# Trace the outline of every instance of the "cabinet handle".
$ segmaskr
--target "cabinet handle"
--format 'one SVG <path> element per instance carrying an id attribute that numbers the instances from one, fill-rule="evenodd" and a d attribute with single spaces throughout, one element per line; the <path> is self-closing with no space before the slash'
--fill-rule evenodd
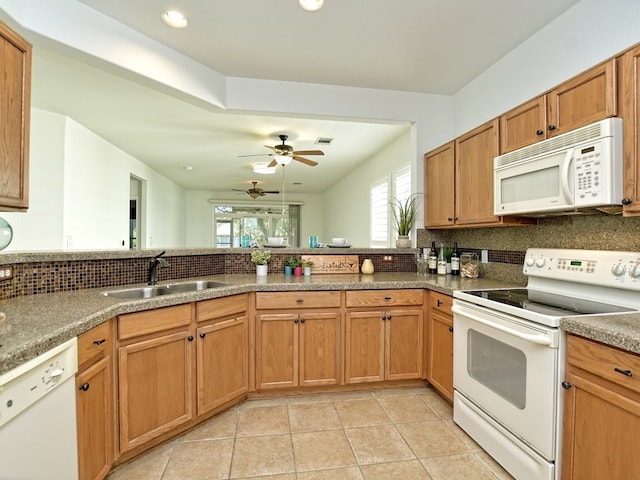
<path id="1" fill-rule="evenodd" d="M 621 202 L 623 206 L 624 205 L 630 205 L 632 203 L 631 199 L 624 197 L 626 198 L 623 198 Z"/>
<path id="2" fill-rule="evenodd" d="M 544 131 L 540 129 L 536 131 L 536 135 L 538 135 L 539 136 L 544 134 Z"/>
<path id="3" fill-rule="evenodd" d="M 297 317 L 295 320 L 294 318 L 294 323 L 297 324 L 299 323 L 299 319 Z"/>
<path id="4" fill-rule="evenodd" d="M 79 391 L 80 390 L 85 392 L 89 390 L 91 384 L 85 383 L 79 387 Z"/>
<path id="5" fill-rule="evenodd" d="M 449 332 L 453 333 L 454 329 L 451 325 L 448 329 L 449 331 Z"/>
<path id="6" fill-rule="evenodd" d="M 305 301 L 301 298 L 299 298 L 296 300 L 297 301 L 295 302 L 300 304 L 304 302 Z"/>
<path id="7" fill-rule="evenodd" d="M 390 314 L 388 315 L 387 316 L 387 320 L 390 320 L 388 321 L 392 320 L 392 315 Z"/>
<path id="8" fill-rule="evenodd" d="M 189 341 L 193 341 L 194 339 L 195 338 L 191 335 L 187 337 L 188 342 Z"/>
<path id="9" fill-rule="evenodd" d="M 199 335 L 200 338 L 204 339 L 206 337 L 206 333 L 205 332 L 201 332 Z"/>
<path id="10" fill-rule="evenodd" d="M 300 318 L 300 323 L 305 323 L 305 319 L 304 318 Z"/>
<path id="11" fill-rule="evenodd" d="M 438 307 L 444 304 L 444 302 L 439 299 L 437 299 L 437 305 Z"/>
<path id="12" fill-rule="evenodd" d="M 103 339 L 94 341 L 93 340 L 93 344 L 97 346 L 98 346 L 106 342 L 106 339 Z"/>
<path id="13" fill-rule="evenodd" d="M 549 132 L 550 131 L 556 130 L 557 127 L 554 125 L 549 125 L 548 128 Z"/>
<path id="14" fill-rule="evenodd" d="M 383 300 L 387 301 L 391 301 L 392 299 L 392 297 L 387 296 L 383 298 L 385 299 Z"/>
<path id="15" fill-rule="evenodd" d="M 562 388 L 566 390 L 572 387 L 572 384 L 566 381 L 563 381 L 561 384 Z"/>
<path id="16" fill-rule="evenodd" d="M 383 314 L 382 319 L 384 321 L 387 319 L 386 314 Z"/>
<path id="17" fill-rule="evenodd" d="M 620 373 L 627 376 L 628 377 L 632 377 L 632 373 L 631 370 L 624 370 L 617 367 L 615 367 L 614 370 L 615 371 L 618 373 Z"/>

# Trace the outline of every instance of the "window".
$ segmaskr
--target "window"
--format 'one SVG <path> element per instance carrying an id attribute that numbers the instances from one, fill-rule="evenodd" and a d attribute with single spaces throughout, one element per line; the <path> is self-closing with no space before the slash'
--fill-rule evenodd
<path id="1" fill-rule="evenodd" d="M 261 207 L 225 204 L 213 206 L 213 235 L 215 247 L 241 247 L 241 235 L 248 235 L 252 241 L 261 244 L 266 243 L 268 237 L 284 237 L 289 246 L 299 246 L 299 229 L 300 205 L 288 205 L 284 213 L 281 208 L 266 206 Z"/>
<path id="2" fill-rule="evenodd" d="M 390 230 L 392 226 L 390 206 L 395 198 L 403 203 L 411 194 L 411 171 L 410 166 L 406 166 L 392 172 L 387 178 L 382 179 L 371 186 L 370 195 L 370 247 L 389 247 L 391 243 L 392 237 Z"/>

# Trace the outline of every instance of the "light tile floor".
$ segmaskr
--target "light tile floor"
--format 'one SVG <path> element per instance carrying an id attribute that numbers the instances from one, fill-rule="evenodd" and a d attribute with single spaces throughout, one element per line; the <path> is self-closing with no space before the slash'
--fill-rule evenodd
<path id="1" fill-rule="evenodd" d="M 106 480 L 190 480 L 237 479 L 292 480 L 481 480 L 512 478 L 452 421 L 452 407 L 430 388 L 426 388 L 382 389 L 370 391 L 249 400 L 213 418 L 180 437 L 157 447 L 141 457 L 114 470 Z"/>

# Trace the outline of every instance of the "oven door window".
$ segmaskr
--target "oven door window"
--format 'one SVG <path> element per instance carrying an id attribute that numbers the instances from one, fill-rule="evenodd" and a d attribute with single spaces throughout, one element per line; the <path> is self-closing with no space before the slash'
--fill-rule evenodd
<path id="1" fill-rule="evenodd" d="M 467 332 L 468 338 L 467 373 L 474 379 L 522 411 L 526 406 L 527 390 L 526 392 L 527 362 L 525 353 L 521 350 L 470 328 Z"/>

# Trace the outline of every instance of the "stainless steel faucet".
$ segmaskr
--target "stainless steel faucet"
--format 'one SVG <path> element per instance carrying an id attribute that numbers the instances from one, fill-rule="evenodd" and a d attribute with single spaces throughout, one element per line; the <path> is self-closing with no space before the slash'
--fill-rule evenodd
<path id="1" fill-rule="evenodd" d="M 163 250 L 161 253 L 153 257 L 150 262 L 148 274 L 148 285 L 155 285 L 157 282 L 157 270 L 158 266 L 163 268 L 171 266 L 164 258 L 160 258 L 167 252 Z"/>

